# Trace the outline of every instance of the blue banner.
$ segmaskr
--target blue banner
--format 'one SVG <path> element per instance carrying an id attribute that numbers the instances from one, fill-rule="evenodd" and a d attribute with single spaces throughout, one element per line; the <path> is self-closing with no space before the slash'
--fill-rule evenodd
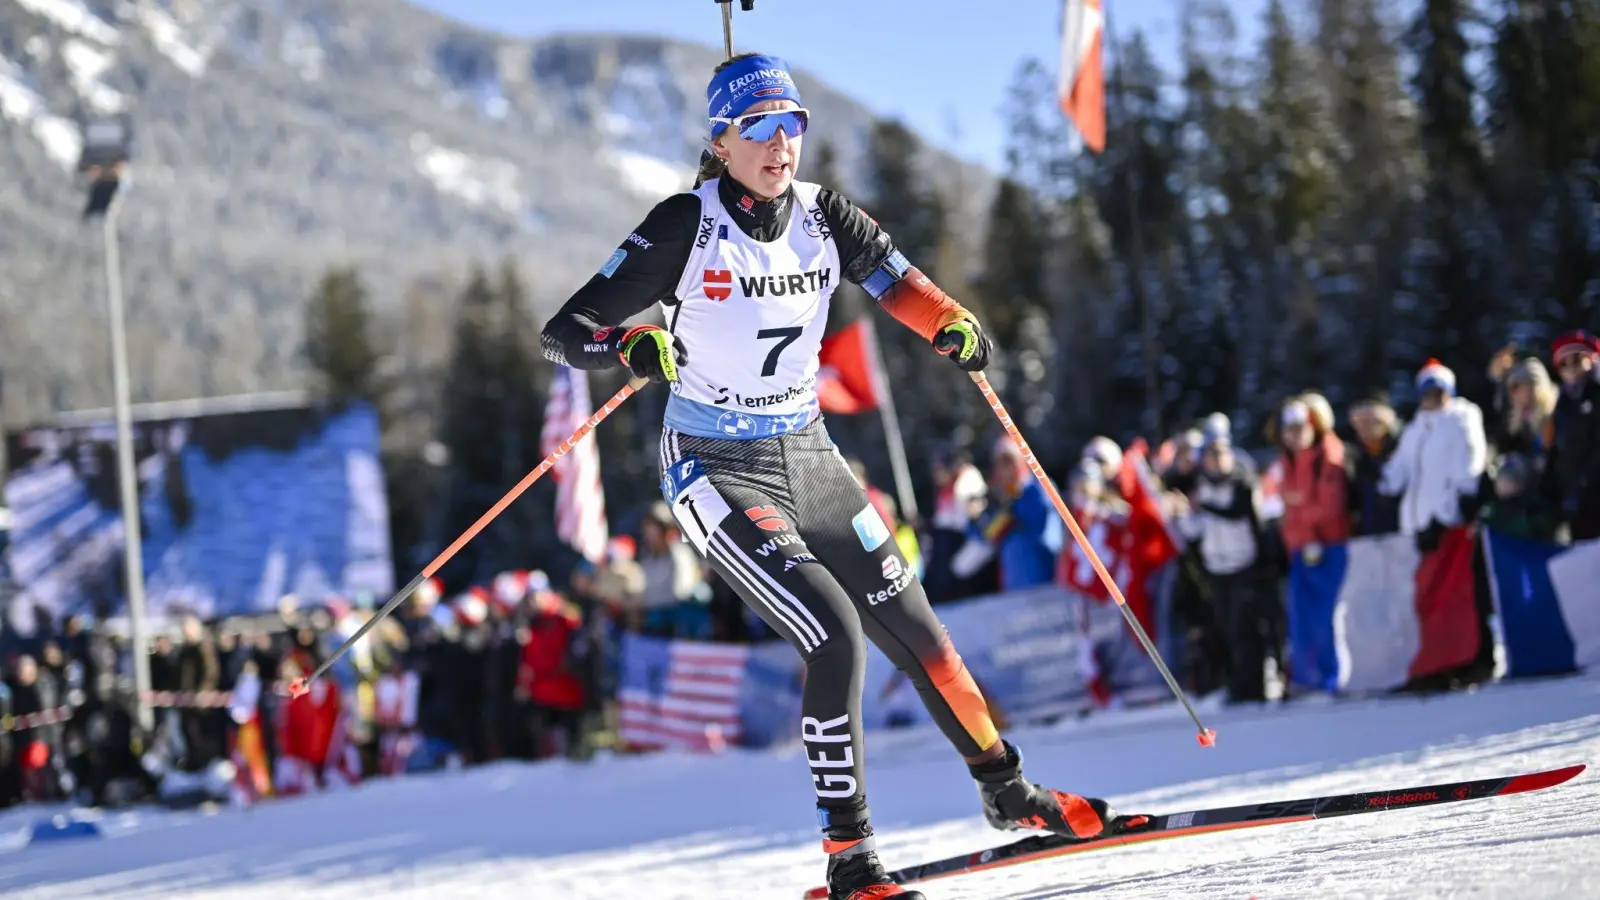
<path id="1" fill-rule="evenodd" d="M 1507 661 L 1507 678 L 1568 673 L 1576 669 L 1575 646 L 1551 578 L 1550 562 L 1568 551 L 1565 547 L 1485 529 L 1484 541 L 1489 563 L 1490 578 L 1500 621 L 1501 638 Z"/>
<path id="2" fill-rule="evenodd" d="M 382 596 L 394 590 L 377 417 L 372 407 L 358 403 L 340 412 L 302 407 L 212 414 L 135 422 L 134 435 L 147 600 L 152 617 L 188 612 L 204 617 L 271 609 L 288 593 L 312 604 L 336 593 L 352 600 L 363 591 Z M 110 421 L 75 427 L 29 429 L 8 437 L 10 471 L 4 495 L 15 519 L 6 558 L 18 587 L 36 604 L 53 614 L 82 610 L 117 615 L 127 602 L 121 573 L 124 541 L 118 493 L 114 427 Z"/>

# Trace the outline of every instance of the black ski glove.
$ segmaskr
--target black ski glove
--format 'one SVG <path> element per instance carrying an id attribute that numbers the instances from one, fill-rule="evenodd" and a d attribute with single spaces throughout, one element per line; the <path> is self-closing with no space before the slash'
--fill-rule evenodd
<path id="1" fill-rule="evenodd" d="M 680 338 L 657 326 L 645 325 L 629 329 L 620 340 L 619 355 L 624 365 L 637 377 L 647 378 L 654 383 L 671 382 L 679 381 L 678 368 L 687 363 L 686 350 Z"/>
<path id="2" fill-rule="evenodd" d="M 987 368 L 992 350 L 992 343 L 977 322 L 969 319 L 961 319 L 946 326 L 936 335 L 933 344 L 936 351 L 951 358 L 965 372 L 977 372 Z"/>

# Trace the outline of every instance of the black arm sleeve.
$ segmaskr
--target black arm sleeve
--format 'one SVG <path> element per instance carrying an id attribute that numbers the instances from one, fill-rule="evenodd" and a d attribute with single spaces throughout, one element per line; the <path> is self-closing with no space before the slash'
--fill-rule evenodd
<path id="1" fill-rule="evenodd" d="M 822 189 L 818 196 L 818 204 L 838 248 L 844 277 L 852 283 L 860 285 L 896 250 L 889 234 L 856 205 L 834 190 Z"/>
<path id="2" fill-rule="evenodd" d="M 582 369 L 597 369 L 622 365 L 617 352 L 623 331 L 606 332 L 673 294 L 689 257 L 699 217 L 700 201 L 694 194 L 676 194 L 659 203 L 619 247 L 607 265 L 574 294 L 546 324 L 542 333 L 542 350 L 548 360 Z"/>

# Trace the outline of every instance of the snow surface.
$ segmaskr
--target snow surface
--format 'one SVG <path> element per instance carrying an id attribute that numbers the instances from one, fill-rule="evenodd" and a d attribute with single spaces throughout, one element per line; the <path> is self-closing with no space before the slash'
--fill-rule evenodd
<path id="1" fill-rule="evenodd" d="M 280 47 L 280 55 L 284 63 L 293 68 L 304 81 L 316 81 L 322 78 L 325 68 L 325 55 L 320 34 L 312 25 L 299 21 L 289 22 L 285 28 Z"/>
<path id="2" fill-rule="evenodd" d="M 475 207 L 493 206 L 513 215 L 523 215 L 527 202 L 520 189 L 521 175 L 517 166 L 507 160 L 476 157 L 465 152 L 436 144 L 429 135 L 418 132 L 411 138 L 411 148 L 417 170 L 441 192 L 458 198 Z"/>
<path id="3" fill-rule="evenodd" d="M 109 819 L 106 839 L 33 846 L 0 856 L 0 894 L 12 898 L 474 898 L 701 900 L 726 897 L 795 899 L 820 878 L 823 868 L 804 759 L 793 749 L 708 756 L 664 755 L 576 764 L 509 765 L 366 784 L 352 793 L 291 800 L 212 815 L 167 813 Z M 1219 744 L 1201 751 L 1182 713 L 1170 708 L 1115 714 L 1013 734 L 1036 781 L 1106 796 L 1124 811 L 1160 812 L 1360 790 L 1401 788 L 1596 762 L 1600 745 L 1600 677 L 1493 686 L 1471 694 L 1210 713 Z M 930 900 L 1062 900 L 1079 897 L 1175 898 L 1599 897 L 1600 782 L 1592 770 L 1563 786 L 1539 793 L 1183 839 L 1022 865 L 923 885 Z M 979 849 L 1008 839 L 983 825 L 965 768 L 935 732 L 873 734 L 867 782 L 883 857 L 890 866 Z"/>
<path id="4" fill-rule="evenodd" d="M 68 31 L 108 45 L 117 43 L 120 37 L 114 28 L 101 19 L 76 0 L 15 0 L 18 6 L 35 14 L 49 19 Z"/>
<path id="5" fill-rule="evenodd" d="M 608 159 L 611 165 L 617 169 L 628 189 L 645 196 L 660 199 L 688 189 L 693 181 L 693 173 L 685 166 L 646 154 L 623 150 L 608 151 Z"/>
<path id="6" fill-rule="evenodd" d="M 0 55 L 0 117 L 29 126 L 49 156 L 65 168 L 75 169 L 81 155 L 81 135 L 77 126 L 65 118 L 51 114 L 40 95 L 28 84 L 26 74 L 21 68 Z"/>
<path id="7" fill-rule="evenodd" d="M 75 88 L 86 101 L 97 110 L 104 113 L 116 113 L 127 108 L 127 99 L 122 93 L 102 83 L 101 79 L 112 66 L 115 60 L 111 54 L 93 47 L 80 40 L 70 39 L 62 45 L 62 57 L 72 74 L 72 80 Z"/>
<path id="8" fill-rule="evenodd" d="M 175 65 L 192 77 L 200 77 L 207 67 L 208 54 L 194 46 L 183 26 L 165 11 L 150 4 L 142 3 L 137 6 L 137 17 L 149 34 L 155 47 Z"/>

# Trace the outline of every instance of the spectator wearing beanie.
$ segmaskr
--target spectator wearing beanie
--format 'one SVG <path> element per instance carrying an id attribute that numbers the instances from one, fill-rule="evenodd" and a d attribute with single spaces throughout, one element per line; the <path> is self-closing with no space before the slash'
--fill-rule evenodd
<path id="1" fill-rule="evenodd" d="M 1381 492 L 1384 468 L 1398 447 L 1400 426 L 1395 412 L 1384 395 L 1379 393 L 1353 404 L 1349 413 L 1349 423 L 1357 438 L 1348 457 L 1348 471 L 1349 509 L 1353 536 L 1372 536 L 1399 532 L 1399 499 Z"/>
<path id="2" fill-rule="evenodd" d="M 1266 638 L 1276 617 L 1269 612 L 1273 594 L 1264 589 L 1259 569 L 1259 491 L 1254 476 L 1237 463 L 1228 436 L 1213 435 L 1203 447 L 1200 474 L 1192 492 L 1192 511 L 1177 522 L 1185 537 L 1198 543 L 1201 563 L 1221 638 L 1226 646 L 1226 678 L 1229 701 L 1236 703 L 1265 701 L 1264 667 L 1269 650 Z"/>
<path id="3" fill-rule="evenodd" d="M 1404 428 L 1397 449 L 1384 468 L 1383 493 L 1400 496 L 1400 531 L 1416 538 L 1419 552 L 1426 555 L 1436 549 L 1445 529 L 1463 524 L 1462 498 L 1475 496 L 1486 465 L 1486 441 L 1481 411 L 1474 403 L 1455 395 L 1456 380 L 1453 372 L 1437 360 L 1431 360 L 1419 371 L 1416 381 L 1420 405 L 1413 420 Z"/>
<path id="4" fill-rule="evenodd" d="M 1600 339 L 1583 331 L 1563 335 L 1553 343 L 1553 361 L 1562 382 L 1560 397 L 1555 408 L 1553 436 L 1545 474 L 1546 493 L 1558 504 L 1561 520 L 1568 525 L 1573 542 L 1600 537 L 1600 386 L 1597 382 L 1596 362 L 1600 355 Z"/>

